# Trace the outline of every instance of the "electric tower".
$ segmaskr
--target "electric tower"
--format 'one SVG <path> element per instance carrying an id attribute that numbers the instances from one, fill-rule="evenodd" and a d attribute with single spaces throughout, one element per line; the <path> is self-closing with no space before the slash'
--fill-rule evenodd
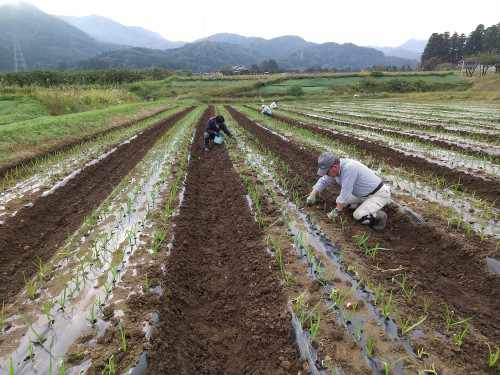
<path id="1" fill-rule="evenodd" d="M 23 55 L 22 50 L 19 44 L 16 36 L 14 35 L 13 39 L 14 47 L 14 70 L 15 72 L 24 71 L 28 71 L 28 69 Z"/>

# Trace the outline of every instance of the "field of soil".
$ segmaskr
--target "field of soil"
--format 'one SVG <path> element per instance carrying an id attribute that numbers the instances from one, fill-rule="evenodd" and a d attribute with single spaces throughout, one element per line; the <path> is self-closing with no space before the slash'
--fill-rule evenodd
<path id="1" fill-rule="evenodd" d="M 485 246 L 478 246 L 477 241 L 452 233 L 443 232 L 443 223 L 414 223 L 411 217 L 401 212 L 394 206 L 389 206 L 386 210 L 389 217 L 386 229 L 380 232 L 369 230 L 371 242 L 393 250 L 385 253 L 377 261 L 376 268 L 358 256 L 353 237 L 363 231 L 349 215 L 345 215 L 348 223 L 345 231 L 341 234 L 335 229 L 328 230 L 325 223 L 324 231 L 338 244 L 353 251 L 344 251 L 346 263 L 361 263 L 364 275 L 377 282 L 386 283 L 387 288 L 398 287 L 395 278 L 400 278 L 405 272 L 412 285 L 418 284 L 418 295 L 423 299 L 424 295 L 431 302 L 426 321 L 427 331 L 445 334 L 445 303 L 460 311 L 463 317 L 472 317 L 474 329 L 485 337 L 500 338 L 500 299 L 493 297 L 500 295 L 500 283 L 498 275 L 492 275 L 488 271 L 484 258 L 492 252 Z M 303 176 L 303 183 L 298 189 L 301 196 L 306 196 L 317 179 L 315 175 L 318 153 L 309 151 L 273 135 L 244 116 L 230 109 L 231 114 L 239 124 L 254 134 L 270 149 L 293 168 L 293 173 Z M 446 343 L 449 339 L 427 335 L 418 339 L 427 352 L 436 352 L 448 358 L 453 368 L 443 368 L 437 373 L 481 373 L 481 368 L 475 367 L 472 359 L 486 356 L 482 342 L 466 344 L 459 353 L 454 348 L 446 349 Z M 342 142 L 356 143 L 358 147 L 363 147 L 380 158 L 393 159 L 396 154 L 393 150 L 339 135 L 327 135 L 333 137 L 338 136 Z M 414 317 L 423 316 L 423 300 L 410 304 L 405 300 L 405 296 L 400 294 L 392 297 L 398 298 L 407 316 L 411 310 Z M 337 186 L 332 186 L 330 194 L 323 194 L 318 206 L 322 206 L 325 200 L 329 211 L 340 191 Z M 404 162 L 408 168 L 417 167 L 417 163 L 412 158 L 406 159 L 396 158 L 396 165 Z M 336 337 L 330 344 L 334 353 L 338 344 Z M 426 168 L 440 173 L 439 167 L 430 164 Z M 274 115 L 284 122 L 294 122 L 284 116 Z M 326 346 L 326 340 L 321 340 L 322 345 Z M 388 271 L 381 274 L 379 268 Z"/>
<path id="2" fill-rule="evenodd" d="M 383 145 L 293 118 L 297 111 L 278 110 L 269 118 L 260 115 L 258 106 L 227 106 L 187 107 L 162 119 L 124 143 L 110 147 L 110 154 L 87 166 L 48 195 L 51 185 L 9 203 L 9 212 L 0 218 L 0 294 L 3 301 L 0 342 L 1 374 L 39 374 L 64 370 L 71 374 L 317 374 L 500 374 L 499 362 L 489 369 L 487 341 L 494 351 L 500 344 L 500 274 L 489 271 L 486 259 L 498 259 L 497 239 L 467 235 L 463 227 L 447 225 L 429 210 L 429 205 L 408 195 L 393 195 L 394 202 L 384 208 L 389 220 L 383 232 L 357 223 L 346 208 L 339 223 L 326 217 L 341 189 L 335 183 L 322 193 L 316 206 L 305 207 L 305 199 L 317 180 L 317 158 L 323 152 L 290 133 L 289 128 L 304 129 L 327 140 L 348 144 L 372 156 L 374 170 L 381 159 L 393 167 L 444 177 L 448 184 L 460 180 L 459 192 L 474 191 L 477 197 L 493 204 L 492 210 L 498 209 L 500 182 L 443 166 Z M 116 238 L 116 252 L 108 265 L 92 252 L 107 224 L 112 227 L 121 207 L 130 206 L 132 190 L 146 202 L 136 209 L 129 209 L 124 217 L 134 222 Z M 137 194 L 146 169 L 156 165 L 151 155 L 162 147 L 173 152 L 156 164 L 172 160 L 164 184 L 150 183 L 160 187 L 155 198 L 150 190 Z M 229 129 L 237 138 L 205 152 L 202 138 L 207 120 L 216 114 L 224 114 Z M 79 264 L 85 279 L 67 305 L 55 301 L 48 314 L 56 321 L 42 324 L 46 300 L 59 301 Z M 100 217 L 90 232 L 81 235 L 82 223 L 113 198 L 114 214 Z M 373 258 L 360 251 L 357 240 L 363 235 L 368 248 L 383 248 Z M 66 252 L 66 260 L 51 263 L 61 248 L 69 248 L 68 242 L 78 250 Z M 106 288 L 105 301 L 88 302 L 87 295 Z M 65 328 L 77 320 L 81 322 L 65 344 Z M 50 263 L 53 272 L 38 282 L 41 266 Z M 275 177 L 262 178 L 263 165 L 277 170 Z M 116 197 L 111 196 L 129 173 L 133 176 Z M 288 130 L 271 131 L 271 121 L 286 124 Z M 260 154 L 259 165 L 246 162 L 248 154 Z M 113 273 L 112 292 L 102 280 Z M 277 186 L 284 180 L 294 181 L 287 190 Z M 303 251 L 313 249 L 315 266 Z M 372 354 L 366 353 L 369 340 L 374 343 Z M 460 346 L 454 341 L 466 329 Z M 28 285 L 38 285 L 30 298 Z M 98 267 L 106 272 L 92 279 Z M 335 304 L 334 294 L 346 297 Z M 36 343 L 37 331 L 46 340 Z M 323 245 L 336 253 L 319 251 Z M 123 250 L 121 261 L 115 261 L 119 250 Z M 113 264 L 120 274 L 115 282 Z M 302 246 L 303 237 L 312 245 Z M 384 302 L 389 316 L 383 317 Z M 160 230 L 167 235 L 158 240 Z"/>

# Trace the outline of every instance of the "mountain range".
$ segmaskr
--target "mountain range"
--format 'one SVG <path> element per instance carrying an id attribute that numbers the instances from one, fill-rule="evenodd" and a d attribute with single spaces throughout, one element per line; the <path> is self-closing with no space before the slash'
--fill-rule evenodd
<path id="1" fill-rule="evenodd" d="M 376 49 L 381 51 L 387 56 L 392 56 L 410 59 L 418 60 L 420 61 L 423 52 L 427 43 L 427 40 L 422 40 L 410 39 L 402 45 L 397 47 L 386 47 L 368 46 Z"/>
<path id="2" fill-rule="evenodd" d="M 407 65 L 414 67 L 418 64 L 426 42 L 411 40 L 399 48 L 383 47 L 361 47 L 350 43 L 338 44 L 333 42 L 320 44 L 308 42 L 297 36 L 284 36 L 268 40 L 255 37 L 248 37 L 227 33 L 218 34 L 190 43 L 168 41 L 158 34 L 140 27 L 124 26 L 110 19 L 94 15 L 86 17 L 56 16 L 46 14 L 30 4 L 21 2 L 16 4 L 7 4 L 0 7 L 0 71 L 11 71 L 23 55 L 28 70 L 41 69 L 66 69 L 70 68 L 91 69 L 123 68 L 144 69 L 159 67 L 176 70 L 187 69 L 197 72 L 215 70 L 225 65 L 259 65 L 264 60 L 273 59 L 277 61 L 280 68 L 301 70 L 310 67 L 315 67 L 359 70 L 378 65 L 402 66 Z"/>
<path id="3" fill-rule="evenodd" d="M 165 39 L 160 35 L 141 27 L 129 26 L 122 25 L 116 22 L 111 19 L 95 15 L 85 17 L 59 16 L 58 18 L 83 31 L 95 39 L 101 42 L 119 44 L 127 46 L 140 47 L 144 47 L 154 49 L 168 49 L 182 47 L 187 42 L 172 42 Z"/>

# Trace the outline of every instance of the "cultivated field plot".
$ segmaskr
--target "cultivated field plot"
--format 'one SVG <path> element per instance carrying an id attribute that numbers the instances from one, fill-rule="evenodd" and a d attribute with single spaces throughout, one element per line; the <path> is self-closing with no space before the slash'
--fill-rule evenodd
<path id="1" fill-rule="evenodd" d="M 499 374 L 500 320 L 500 110 L 495 107 L 372 101 L 284 104 L 269 117 L 260 114 L 260 105 L 176 106 L 72 149 L 52 155 L 32 167 L 9 172 L 1 182 L 0 211 L 1 374 Z M 317 158 L 324 150 L 361 161 L 374 170 L 391 189 L 393 200 L 385 209 L 389 219 L 383 232 L 358 224 L 347 209 L 334 221 L 327 217 L 340 190 L 336 184 L 327 188 L 313 207 L 304 207 L 306 198 L 317 179 Z M 221 113 L 235 138 L 204 152 L 203 133 L 207 119 Z"/>

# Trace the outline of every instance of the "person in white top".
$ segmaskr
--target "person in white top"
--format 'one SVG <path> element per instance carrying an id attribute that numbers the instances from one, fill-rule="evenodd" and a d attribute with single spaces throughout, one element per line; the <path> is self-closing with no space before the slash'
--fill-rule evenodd
<path id="1" fill-rule="evenodd" d="M 261 112 L 263 114 L 269 116 L 271 116 L 272 113 L 269 107 L 263 104 L 262 107 L 263 108 Z"/>
<path id="2" fill-rule="evenodd" d="M 270 106 L 271 109 L 275 109 L 279 107 L 278 106 L 277 101 L 273 101 Z"/>
<path id="3" fill-rule="evenodd" d="M 371 224 L 375 230 L 381 230 L 385 228 L 387 218 L 387 214 L 380 210 L 388 204 L 391 198 L 390 187 L 384 184 L 380 178 L 370 169 L 361 163 L 351 159 L 340 159 L 336 156 L 328 152 L 324 152 L 318 159 L 318 175 L 322 176 L 313 187 L 312 191 L 307 199 L 307 206 L 316 203 L 316 196 L 324 190 L 329 185 L 335 181 L 341 186 L 341 191 L 336 200 L 336 207 L 327 216 L 334 217 L 338 217 L 345 206 L 355 209 L 352 217 L 362 224 Z"/>

